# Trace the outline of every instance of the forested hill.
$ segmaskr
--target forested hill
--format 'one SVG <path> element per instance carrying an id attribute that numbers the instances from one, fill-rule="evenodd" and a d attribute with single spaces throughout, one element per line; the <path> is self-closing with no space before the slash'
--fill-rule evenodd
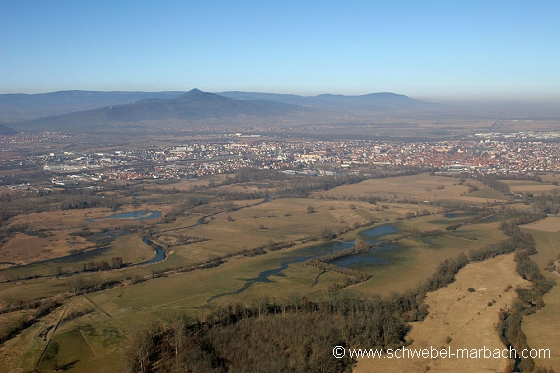
<path id="1" fill-rule="evenodd" d="M 90 110 L 112 105 L 119 105 L 128 104 L 146 98 L 173 99 L 187 92 L 137 92 L 115 91 L 108 92 L 94 91 L 71 90 L 36 94 L 0 94 L 0 121 L 5 122 L 12 122 L 35 119 L 66 114 L 79 111 Z"/>
<path id="2" fill-rule="evenodd" d="M 15 134 L 18 132 L 13 129 L 9 127 L 5 126 L 1 124 L 0 125 L 0 135 L 8 135 Z"/>
<path id="3" fill-rule="evenodd" d="M 13 123 L 11 125 L 23 131 L 53 131 L 86 132 L 104 129 L 116 129 L 122 126 L 139 125 L 139 122 L 148 121 L 153 123 L 146 126 L 155 128 L 159 126 L 153 122 L 171 121 L 187 121 L 222 118 L 251 117 L 264 118 L 289 115 L 293 113 L 310 112 L 314 110 L 300 106 L 270 101 L 258 100 L 236 100 L 214 94 L 194 89 L 176 98 L 170 99 L 146 98 L 132 103 L 121 105 L 113 105 L 93 110 L 87 110 L 63 115 Z"/>

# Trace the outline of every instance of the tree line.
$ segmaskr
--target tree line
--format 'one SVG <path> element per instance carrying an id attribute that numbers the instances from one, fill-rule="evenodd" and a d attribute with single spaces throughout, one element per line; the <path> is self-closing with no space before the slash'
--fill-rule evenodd
<path id="1" fill-rule="evenodd" d="M 0 194 L 0 221 L 6 221 L 19 214 L 24 214 L 75 209 L 83 209 L 97 207 L 105 207 L 113 209 L 118 209 L 122 204 L 117 196 L 98 192 L 87 189 L 71 188 L 66 188 L 62 190 L 54 190 L 40 194 L 34 193 L 26 193 L 4 194 Z"/>
<path id="2" fill-rule="evenodd" d="M 499 318 L 496 328 L 501 340 L 508 348 L 512 347 L 518 352 L 518 356 L 514 364 L 508 368 L 511 372 L 518 368 L 521 372 L 532 372 L 553 373 L 553 370 L 535 366 L 534 360 L 529 356 L 525 358 L 520 355 L 520 352 L 524 350 L 530 351 L 526 336 L 522 329 L 523 316 L 529 315 L 544 307 L 544 302 L 541 297 L 550 290 L 555 284 L 555 282 L 544 277 L 537 265 L 529 257 L 529 252 L 527 250 L 516 252 L 515 260 L 517 272 L 525 279 L 533 283 L 529 289 L 519 288 L 515 289 L 517 296 L 511 307 L 502 308 L 499 314 Z"/>

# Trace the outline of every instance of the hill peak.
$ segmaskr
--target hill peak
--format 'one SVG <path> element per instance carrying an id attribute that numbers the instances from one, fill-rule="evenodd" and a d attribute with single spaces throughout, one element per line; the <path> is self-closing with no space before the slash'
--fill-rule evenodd
<path id="1" fill-rule="evenodd" d="M 213 93 L 205 92 L 195 88 L 180 96 L 175 100 L 176 102 L 197 101 L 223 100 L 228 100 L 225 97 L 217 95 Z"/>

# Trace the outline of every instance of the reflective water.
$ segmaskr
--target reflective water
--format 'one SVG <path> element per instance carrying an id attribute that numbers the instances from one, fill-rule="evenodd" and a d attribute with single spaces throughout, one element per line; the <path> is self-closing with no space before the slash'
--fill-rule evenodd
<path id="1" fill-rule="evenodd" d="M 89 219 L 87 220 L 90 224 L 96 220 L 107 219 L 123 219 L 136 220 L 140 221 L 159 218 L 163 215 L 161 211 L 153 210 L 142 210 L 140 211 L 135 211 L 122 213 L 118 213 L 107 216 L 94 219 Z"/>
<path id="2" fill-rule="evenodd" d="M 292 256 L 275 259 L 271 259 L 271 263 L 278 267 L 260 272 L 256 277 L 247 279 L 244 285 L 234 292 L 218 294 L 208 299 L 207 303 L 222 296 L 242 293 L 255 283 L 266 283 L 272 281 L 271 276 L 284 276 L 283 272 L 291 263 L 300 263 L 312 258 L 328 254 L 352 247 L 356 241 L 348 240 L 346 241 L 334 241 L 326 242 L 302 248 L 294 251 Z M 336 259 L 332 263 L 342 267 L 356 269 L 359 267 L 375 265 L 391 265 L 390 252 L 401 248 L 397 245 L 387 245 L 377 249 Z M 378 242 L 375 239 L 381 236 L 400 232 L 397 227 L 388 224 L 367 229 L 357 235 L 366 242 L 374 244 Z M 318 283 L 318 276 L 314 283 Z"/>
<path id="3" fill-rule="evenodd" d="M 105 217 L 111 219 L 125 219 L 140 220 L 144 220 L 160 218 L 162 214 L 161 211 L 151 210 L 143 210 L 141 211 L 137 211 L 122 213 L 115 214 Z"/>
<path id="4" fill-rule="evenodd" d="M 144 262 L 136 264 L 137 265 L 151 264 L 156 263 L 162 261 L 166 258 L 165 251 L 162 247 L 162 246 L 155 244 L 150 240 L 148 236 L 144 236 L 146 237 L 143 237 L 143 242 L 151 246 L 156 251 L 156 255 L 154 258 Z"/>

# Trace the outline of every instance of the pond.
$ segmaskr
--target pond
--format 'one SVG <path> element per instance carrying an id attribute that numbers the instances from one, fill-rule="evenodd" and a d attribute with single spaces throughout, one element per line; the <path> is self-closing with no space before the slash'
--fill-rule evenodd
<path id="1" fill-rule="evenodd" d="M 493 214 L 491 215 L 486 217 L 478 222 L 476 223 L 488 223 L 499 222 L 507 219 L 508 218 L 506 215 L 500 214 Z"/>
<path id="2" fill-rule="evenodd" d="M 120 219 L 135 220 L 140 221 L 160 218 L 163 212 L 155 210 L 142 210 L 140 211 L 135 211 L 120 213 L 113 214 L 108 216 L 102 217 L 95 219 L 88 219 L 87 222 L 91 223 L 96 220 L 107 219 Z"/>
<path id="3" fill-rule="evenodd" d="M 396 233 L 400 232 L 398 228 L 392 225 L 383 225 L 367 229 L 358 233 L 359 237 L 365 240 L 371 240 L 383 235 Z"/>
<path id="4" fill-rule="evenodd" d="M 382 265 L 384 266 L 394 264 L 398 261 L 398 252 L 404 248 L 396 244 L 391 244 L 378 247 L 376 249 L 342 257 L 331 261 L 331 263 L 343 268 L 358 270 L 377 265 Z M 358 235 L 361 239 L 370 244 L 378 244 L 380 240 L 376 240 L 381 236 L 400 232 L 394 225 L 383 225 L 362 231 Z M 351 242 L 351 246 L 355 242 Z"/>
<path id="5" fill-rule="evenodd" d="M 245 284 L 240 288 L 234 292 L 218 294 L 208 299 L 207 302 L 223 296 L 242 293 L 255 283 L 263 283 L 272 282 L 271 276 L 284 276 L 283 272 L 290 264 L 304 262 L 311 258 L 329 254 L 338 251 L 352 247 L 356 240 L 347 240 L 345 241 L 331 241 L 305 247 L 294 251 L 292 256 L 275 259 L 271 259 L 271 264 L 278 267 L 260 272 L 256 277 L 245 280 Z M 397 245 L 387 245 L 371 251 L 361 253 L 340 258 L 332 262 L 337 265 L 346 268 L 356 269 L 361 266 L 382 265 L 388 265 L 392 264 L 390 252 L 401 248 Z M 375 244 L 379 242 L 376 238 L 385 235 L 400 232 L 397 227 L 388 224 L 371 228 L 364 230 L 357 235 L 368 243 Z"/>
<path id="6" fill-rule="evenodd" d="M 114 229 L 112 230 L 107 230 L 100 232 L 95 233 L 88 237 L 88 240 L 96 242 L 100 244 L 108 245 L 109 244 L 115 239 L 121 235 L 130 233 L 121 229 Z"/>
<path id="7" fill-rule="evenodd" d="M 111 219 L 124 219 L 141 220 L 156 219 L 161 217 L 161 211 L 151 210 L 143 210 L 141 211 L 135 211 L 115 214 L 105 217 Z"/>
<path id="8" fill-rule="evenodd" d="M 395 264 L 399 260 L 398 252 L 405 248 L 395 244 L 390 244 L 388 245 L 381 246 L 373 250 L 363 252 L 338 258 L 330 262 L 331 263 L 343 268 L 358 270 L 369 268 L 376 265 L 380 265 L 385 266 Z"/>

